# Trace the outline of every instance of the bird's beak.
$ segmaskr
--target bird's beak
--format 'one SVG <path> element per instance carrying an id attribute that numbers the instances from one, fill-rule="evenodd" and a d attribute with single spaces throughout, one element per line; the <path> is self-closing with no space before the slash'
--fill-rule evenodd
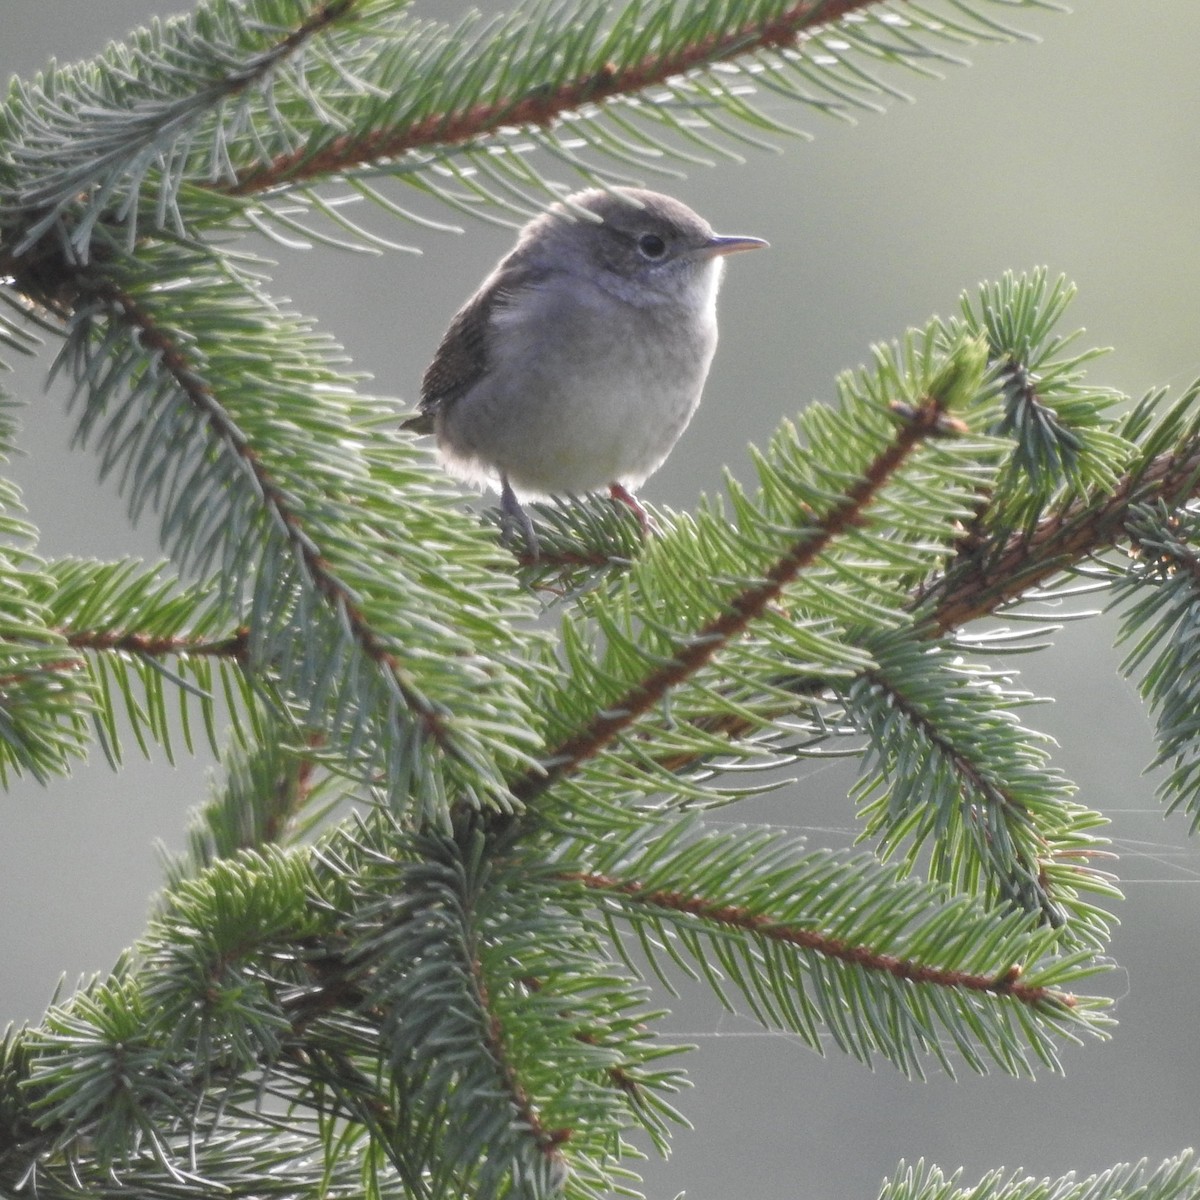
<path id="1" fill-rule="evenodd" d="M 703 258 L 714 258 L 748 250 L 767 247 L 769 243 L 762 239 L 754 237 L 734 235 L 726 236 L 717 235 L 710 239 L 702 251 Z"/>

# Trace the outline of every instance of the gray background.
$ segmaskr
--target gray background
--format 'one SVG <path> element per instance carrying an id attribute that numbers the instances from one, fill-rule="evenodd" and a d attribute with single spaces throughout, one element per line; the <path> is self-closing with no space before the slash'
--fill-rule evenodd
<path id="1" fill-rule="evenodd" d="M 642 491 L 649 500 L 685 507 L 718 486 L 722 463 L 748 479 L 746 441 L 765 442 L 781 416 L 830 393 L 833 375 L 864 360 L 870 344 L 954 307 L 959 292 L 1006 270 L 1045 264 L 1077 281 L 1081 293 L 1066 323 L 1087 326 L 1087 343 L 1118 348 L 1091 368 L 1093 379 L 1135 394 L 1160 383 L 1179 389 L 1200 373 L 1197 107 L 1200 6 L 1193 0 L 1085 0 L 1074 15 L 1012 14 L 1044 42 L 972 49 L 973 67 L 934 83 L 890 75 L 919 99 L 851 127 L 783 108 L 818 137 L 668 186 L 726 231 L 766 236 L 773 249 L 733 261 L 722 299 L 722 344 L 700 414 L 670 462 Z M 701 1047 L 687 1062 L 697 1088 L 680 1099 L 696 1130 L 679 1134 L 673 1160 L 646 1168 L 650 1194 L 867 1197 L 901 1157 L 965 1167 L 968 1181 L 999 1164 L 1040 1174 L 1099 1170 L 1118 1160 L 1162 1157 L 1195 1142 L 1200 1100 L 1199 854 L 1179 816 L 1164 821 L 1141 769 L 1152 751 L 1135 689 L 1115 676 L 1110 620 L 1071 625 L 1053 652 L 1023 663 L 1027 686 L 1063 702 L 1028 715 L 1061 741 L 1055 760 L 1080 786 L 1083 800 L 1109 814 L 1127 893 L 1112 951 L 1123 971 L 1108 982 L 1122 1023 L 1112 1043 L 1066 1050 L 1066 1078 L 904 1081 L 885 1065 L 872 1073 L 832 1053 L 826 1058 L 720 1011 L 701 992 L 684 996 L 672 1026 Z M 37 1019 L 58 979 L 104 970 L 139 933 L 159 877 L 154 840 L 178 847 L 184 814 L 203 795 L 204 764 L 143 763 L 133 751 L 119 776 L 99 759 L 49 790 L 21 784 L 8 795 L 2 853 L 0 1019 Z M 397 232 L 423 245 L 425 257 L 291 254 L 281 263 L 276 287 L 342 339 L 378 389 L 409 404 L 446 320 L 510 239 L 482 224 L 461 237 Z M 25 458 L 14 466 L 47 554 L 157 555 L 150 526 L 131 535 L 112 490 L 94 486 L 94 462 L 71 451 L 61 396 L 42 394 L 40 365 L 22 367 L 5 382 L 27 402 Z M 145 0 L 4 0 L 0 7 L 0 73 L 32 74 L 47 59 L 84 57 L 162 8 Z M 794 787 L 733 814 L 804 830 L 817 842 L 844 845 L 852 838 L 845 765 L 807 772 Z"/>

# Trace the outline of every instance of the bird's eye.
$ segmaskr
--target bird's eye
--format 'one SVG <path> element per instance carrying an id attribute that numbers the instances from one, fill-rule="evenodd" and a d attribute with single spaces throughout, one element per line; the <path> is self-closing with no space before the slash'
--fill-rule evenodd
<path id="1" fill-rule="evenodd" d="M 645 233 L 640 236 L 637 243 L 638 249 L 642 256 L 648 260 L 655 261 L 662 259 L 667 251 L 667 245 L 663 238 L 653 233 Z"/>

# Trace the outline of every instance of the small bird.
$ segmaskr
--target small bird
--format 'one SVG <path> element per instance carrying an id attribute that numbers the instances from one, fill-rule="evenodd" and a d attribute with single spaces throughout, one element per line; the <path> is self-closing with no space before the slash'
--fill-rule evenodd
<path id="1" fill-rule="evenodd" d="M 448 471 L 472 483 L 498 478 L 504 517 L 520 527 L 531 555 L 537 557 L 537 536 L 516 495 L 580 494 L 607 487 L 613 499 L 630 506 L 645 531 L 649 520 L 632 492 L 664 462 L 697 408 L 717 342 L 716 300 L 725 255 L 768 245 L 757 237 L 715 235 L 710 225 L 678 199 L 635 187 L 580 191 L 553 205 L 522 228 L 515 245 L 453 318 L 423 378 L 420 412 L 403 425 L 419 433 L 434 433 Z"/>

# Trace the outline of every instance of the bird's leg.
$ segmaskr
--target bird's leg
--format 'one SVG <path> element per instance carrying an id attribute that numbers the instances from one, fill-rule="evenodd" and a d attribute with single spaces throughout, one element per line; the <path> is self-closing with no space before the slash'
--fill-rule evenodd
<path id="1" fill-rule="evenodd" d="M 504 515 L 503 525 L 505 538 L 509 537 L 514 526 L 519 529 L 524 539 L 527 550 L 533 560 L 539 559 L 539 543 L 531 520 L 514 493 L 506 476 L 501 474 L 501 508 Z"/>
<path id="2" fill-rule="evenodd" d="M 638 522 L 644 537 L 649 537 L 654 530 L 651 520 L 647 512 L 634 495 L 621 484 L 614 481 L 610 486 L 610 496 L 614 501 L 625 505 L 630 509 Z"/>

